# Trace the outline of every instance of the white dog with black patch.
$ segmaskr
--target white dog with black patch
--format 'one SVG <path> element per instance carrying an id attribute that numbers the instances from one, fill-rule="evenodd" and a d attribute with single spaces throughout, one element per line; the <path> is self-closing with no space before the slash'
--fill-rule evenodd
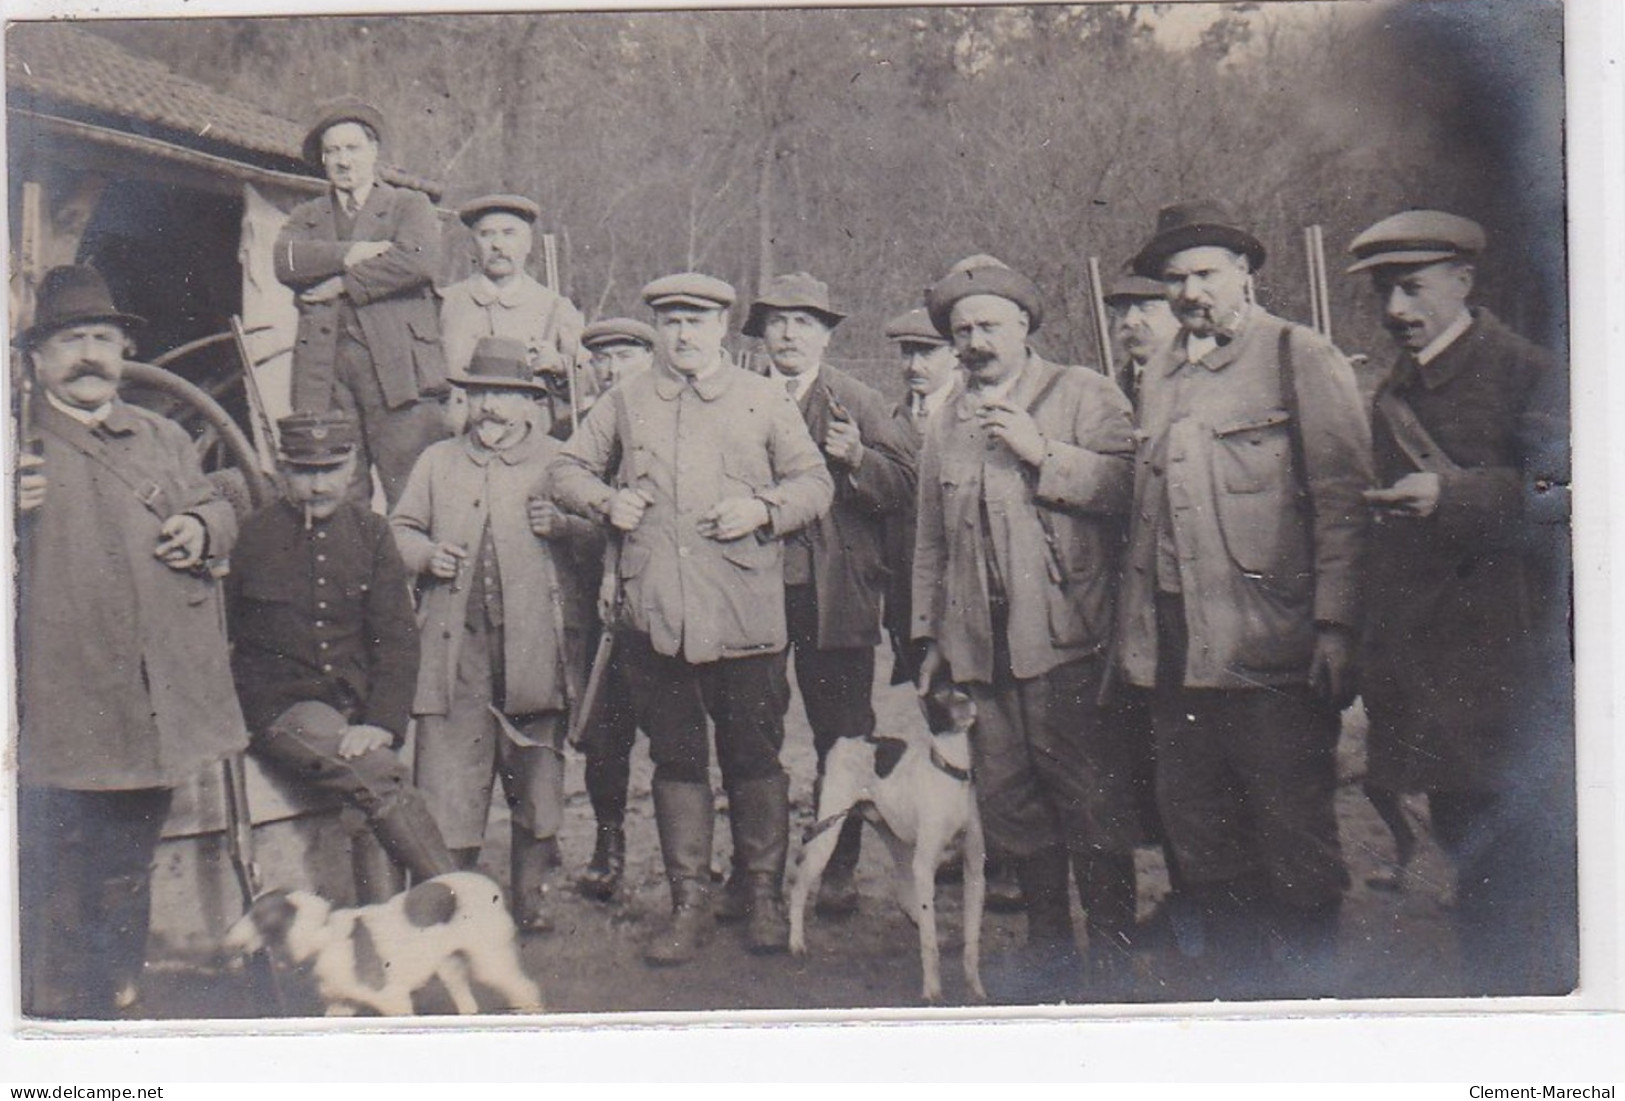
<path id="1" fill-rule="evenodd" d="M 375 906 L 342 909 L 309 892 L 276 889 L 261 895 L 226 934 L 226 949 L 246 956 L 264 949 L 294 966 L 309 967 L 330 1016 L 347 1016 L 365 1008 L 391 1017 L 413 1014 L 412 995 L 435 977 L 441 980 L 460 1015 L 480 1012 L 470 978 L 498 993 L 512 1010 L 539 1012 L 544 1009 L 538 985 L 524 973 L 517 947 L 515 927 L 495 882 L 476 872 L 457 872 L 435 877 Z"/>

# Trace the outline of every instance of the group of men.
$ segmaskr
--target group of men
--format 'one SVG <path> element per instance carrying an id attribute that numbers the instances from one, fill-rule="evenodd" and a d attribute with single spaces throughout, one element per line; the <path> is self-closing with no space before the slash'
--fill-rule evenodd
<path id="1" fill-rule="evenodd" d="M 1137 844 L 1162 842 L 1175 892 L 1200 934 L 1180 941 L 1211 991 L 1223 996 L 1333 993 L 1336 928 L 1347 877 L 1333 804 L 1340 711 L 1364 692 L 1373 790 L 1428 793 L 1435 831 L 1455 861 L 1466 990 L 1546 993 L 1528 939 L 1539 936 L 1540 860 L 1527 858 L 1528 772 L 1556 736 L 1519 705 L 1519 671 L 1539 636 L 1529 561 L 1567 521 L 1563 371 L 1469 300 L 1484 231 L 1462 217 L 1420 210 L 1385 218 L 1353 241 L 1354 271 L 1369 271 L 1402 354 L 1370 405 L 1336 347 L 1256 303 L 1264 246 L 1228 209 L 1208 201 L 1169 206 L 1108 297 L 1127 359 L 1115 373 L 1050 363 L 1032 345 L 1046 315 L 1040 288 L 990 255 L 962 260 L 885 330 L 900 351 L 909 400 L 898 406 L 824 358 L 842 314 L 825 283 L 804 273 L 765 279 L 740 328 L 766 347 L 766 373 L 740 368 L 723 347 L 738 294 L 726 281 L 690 271 L 652 280 L 641 293 L 653 319 L 594 321 L 524 272 L 537 206 L 520 196 L 491 195 L 462 207 L 481 265 L 472 279 L 435 291 L 433 213 L 423 196 L 376 179 L 382 117 L 349 101 L 322 113 L 305 146 L 332 186 L 290 214 L 275 264 L 300 305 L 291 415 L 277 425 L 284 497 L 241 522 L 200 471 L 183 432 L 116 394 L 135 319 L 88 268 L 54 270 L 18 343 L 38 388 L 19 479 L 24 1004 L 36 1015 L 108 1016 L 134 1000 L 147 927 L 148 872 L 173 789 L 210 761 L 247 748 L 276 772 L 359 806 L 392 862 L 421 878 L 478 862 L 495 778 L 513 810 L 509 898 L 522 930 L 547 930 L 562 814 L 564 733 L 587 700 L 590 640 L 611 625 L 604 691 L 585 741 L 597 841 L 581 890 L 611 898 L 624 868 L 627 759 L 638 729 L 649 738 L 653 804 L 672 907 L 643 950 L 654 966 L 691 962 L 728 918 L 753 952 L 784 951 L 790 783 L 782 763 L 790 655 L 820 764 L 839 739 L 873 736 L 876 648 L 890 631 L 896 683 L 962 685 L 976 706 L 972 773 L 989 843 L 1018 881 L 1028 943 L 1010 962 L 1008 996 L 1023 999 L 1132 996 Z M 826 914 L 856 909 L 860 824 L 846 825 L 819 895 Z M 712 745 L 727 794 L 733 870 L 714 899 Z M 1081 957 L 1070 913 L 1075 889 L 1088 933 Z M 393 881 L 373 870 L 357 890 L 384 895 Z M 415 718 L 415 769 L 397 754 Z M 390 515 L 368 511 L 375 471 Z"/>

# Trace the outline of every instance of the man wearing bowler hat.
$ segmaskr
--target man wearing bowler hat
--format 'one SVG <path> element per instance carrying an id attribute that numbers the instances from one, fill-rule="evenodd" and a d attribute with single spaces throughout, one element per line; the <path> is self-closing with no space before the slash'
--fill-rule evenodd
<path id="1" fill-rule="evenodd" d="M 714 720 L 716 748 L 735 823 L 736 864 L 745 874 L 750 913 L 745 942 L 754 952 L 784 951 L 789 941 L 781 891 L 788 846 L 788 778 L 779 760 L 787 695 L 782 539 L 816 520 L 830 505 L 834 489 L 827 466 L 784 387 L 731 365 L 722 347 L 735 290 L 722 280 L 696 272 L 656 278 L 642 292 L 655 314 L 658 345 L 655 367 L 613 389 L 589 414 L 552 467 L 554 496 L 567 510 L 602 521 L 619 538 L 620 652 L 638 719 L 650 740 L 656 820 L 673 903 L 670 919 L 652 934 L 644 954 L 650 964 L 680 964 L 693 959 L 712 933 L 710 869 L 714 822 L 708 722 Z"/>
<path id="2" fill-rule="evenodd" d="M 321 166 L 330 184 L 328 192 L 293 209 L 275 245 L 274 265 L 277 278 L 295 292 L 299 320 L 292 370 L 292 406 L 299 410 L 341 409 L 360 425 L 360 441 L 351 496 L 363 505 L 372 499 L 371 472 L 376 468 L 387 501 L 394 502 L 422 448 L 446 435 L 443 407 L 447 386 L 432 280 L 438 263 L 439 227 L 427 194 L 393 186 L 377 179 L 377 160 L 385 124 L 376 107 L 348 97 L 322 107 L 302 146 L 306 160 Z"/>
<path id="3" fill-rule="evenodd" d="M 139 318 L 117 309 L 100 274 L 85 266 L 49 270 L 41 283 L 34 322 L 14 339 L 33 388 L 25 405 L 17 502 L 20 885 L 24 1013 L 50 1017 L 109 1017 L 135 1003 L 148 932 L 151 864 L 175 789 L 246 743 L 243 719 L 233 692 L 221 624 L 217 565 L 232 551 L 239 527 L 230 505 L 203 475 L 191 439 L 173 422 L 119 400 L 119 385 Z"/>
<path id="4" fill-rule="evenodd" d="M 252 739 L 249 750 L 289 782 L 333 795 L 362 811 L 385 854 L 420 880 L 456 869 L 437 824 L 397 753 L 407 734 L 419 657 L 419 638 L 409 595 L 409 579 L 385 520 L 347 495 L 361 449 L 359 428 L 348 413 L 297 412 L 277 422 L 285 497 L 261 509 L 245 521 L 227 581 L 228 624 L 233 643 L 232 668 Z M 363 901 L 379 901 L 395 892 L 395 874 L 364 859 L 366 848 L 356 848 L 356 892 Z"/>
<path id="5" fill-rule="evenodd" d="M 637 733 L 636 715 L 625 687 L 625 675 L 618 657 L 613 655 L 606 673 L 609 686 L 602 695 L 591 732 L 583 736 L 580 746 L 585 757 L 584 783 L 596 820 L 596 837 L 593 855 L 576 884 L 586 896 L 604 902 L 614 896 L 624 871 L 626 847 L 624 825 L 630 775 L 630 759 Z M 580 341 L 590 357 L 588 366 L 598 390 L 587 403 L 587 408 L 614 387 L 649 370 L 654 363 L 655 330 L 645 323 L 631 318 L 615 317 L 592 322 L 584 330 Z M 609 615 L 613 581 L 605 576 L 599 611 Z"/>
<path id="6" fill-rule="evenodd" d="M 784 544 L 785 611 L 798 684 L 812 733 L 820 777 L 827 754 L 840 738 L 865 738 L 873 734 L 876 722 L 872 699 L 876 647 L 881 641 L 880 616 L 886 575 L 885 520 L 913 504 L 916 442 L 894 406 L 869 386 L 823 361 L 830 336 L 845 315 L 831 306 L 827 284 L 800 271 L 770 279 L 752 304 L 741 332 L 763 340 L 769 357 L 769 378 L 794 398 L 813 439 L 821 445 L 835 488 L 834 505 L 815 522 L 787 538 Z M 824 872 L 816 907 L 825 915 L 851 914 L 859 903 L 854 878 L 862 835 L 862 820 L 855 815 L 843 823 L 835 852 Z M 719 916 L 737 916 L 745 909 L 741 879 L 735 876 Z"/>
<path id="7" fill-rule="evenodd" d="M 549 931 L 552 926 L 549 877 L 561 862 L 557 836 L 563 815 L 563 737 L 569 713 L 581 696 L 596 567 L 603 540 L 594 523 L 563 514 L 546 495 L 547 466 L 563 445 L 547 433 L 538 403 L 548 389 L 532 372 L 526 346 L 515 340 L 489 336 L 478 341 L 468 366 L 451 381 L 469 392 L 468 425 L 461 436 L 432 445 L 420 458 L 389 520 L 402 558 L 418 582 L 423 645 L 413 712 L 418 718 L 417 779 L 460 867 L 474 867 L 484 838 L 493 777 L 498 774 L 512 812 L 510 902 L 520 930 Z"/>
<path id="8" fill-rule="evenodd" d="M 443 288 L 440 318 L 448 371 L 455 376 L 466 369 L 478 340 L 492 335 L 515 340 L 525 346 L 533 372 L 545 376 L 555 397 L 568 401 L 568 371 L 576 371 L 583 320 L 574 304 L 540 282 L 526 270 L 541 209 L 531 200 L 521 195 L 491 194 L 472 200 L 458 209 L 459 219 L 472 231 L 479 270 L 468 278 Z M 585 380 L 579 371 L 576 376 L 578 387 Z"/>
<path id="9" fill-rule="evenodd" d="M 1351 273 L 1368 273 L 1399 355 L 1377 392 L 1372 429 L 1378 486 L 1365 495 L 1379 522 L 1373 529 L 1361 685 L 1370 723 L 1367 787 L 1395 799 L 1404 792 L 1426 792 L 1434 831 L 1457 868 L 1456 918 L 1467 993 L 1500 995 L 1568 992 L 1574 980 L 1572 894 L 1560 905 L 1560 884 L 1573 890 L 1573 835 L 1562 836 L 1563 804 L 1572 797 L 1572 748 L 1551 735 L 1570 702 L 1512 686 L 1569 682 L 1542 669 L 1566 660 L 1568 439 L 1565 374 L 1548 353 L 1510 330 L 1488 310 L 1470 305 L 1485 230 L 1469 219 L 1438 210 L 1408 210 L 1379 221 L 1353 239 Z"/>
<path id="10" fill-rule="evenodd" d="M 1132 477 L 1133 436 L 1129 404 L 1109 379 L 1094 371 L 1051 364 L 1029 346 L 1045 315 L 1033 281 L 990 256 L 976 256 L 957 265 L 928 291 L 927 306 L 936 329 L 953 340 L 967 383 L 927 427 L 922 461 L 913 585 L 914 637 L 925 643 L 917 687 L 923 696 L 942 675 L 966 686 L 978 710 L 971 743 L 978 801 L 990 847 L 1014 860 L 1027 914 L 1027 945 L 1017 958 L 1009 993 L 1019 1000 L 1055 1000 L 1076 994 L 1079 961 L 1070 913 L 1069 872 L 1075 876 L 1088 923 L 1091 982 L 1096 994 L 1110 996 L 1127 977 L 1122 953 L 1131 939 L 1134 914 L 1134 814 L 1123 785 L 1109 781 L 1124 770 L 1124 751 L 1097 706 L 1111 615 L 1111 588 Z"/>
<path id="11" fill-rule="evenodd" d="M 1119 658 L 1128 683 L 1153 690 L 1158 802 L 1178 863 L 1203 917 L 1216 994 L 1326 994 L 1345 877 L 1333 805 L 1340 710 L 1352 700 L 1360 586 L 1368 524 L 1362 492 L 1371 486 L 1369 428 L 1351 368 L 1336 349 L 1312 331 L 1272 316 L 1255 302 L 1254 277 L 1266 257 L 1263 244 L 1220 204 L 1200 200 L 1163 209 L 1154 234 L 1132 261 L 1136 274 L 1161 280 L 1181 327 L 1174 343 L 1146 364 L 1131 534 L 1119 615 Z M 1266 966 L 1272 954 L 1285 968 L 1279 975 Z"/>

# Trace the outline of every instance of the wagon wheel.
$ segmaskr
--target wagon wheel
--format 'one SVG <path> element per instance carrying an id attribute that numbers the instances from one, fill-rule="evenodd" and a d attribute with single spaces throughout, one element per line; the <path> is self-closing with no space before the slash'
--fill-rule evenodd
<path id="1" fill-rule="evenodd" d="M 275 497 L 274 483 L 260 469 L 258 455 L 251 441 L 211 393 L 162 367 L 138 362 L 128 362 L 125 369 L 126 396 L 135 403 L 176 420 L 193 437 L 202 467 L 241 513 L 263 505 Z M 194 350 L 191 344 L 176 352 Z M 165 359 L 172 362 L 176 357 L 174 353 Z"/>

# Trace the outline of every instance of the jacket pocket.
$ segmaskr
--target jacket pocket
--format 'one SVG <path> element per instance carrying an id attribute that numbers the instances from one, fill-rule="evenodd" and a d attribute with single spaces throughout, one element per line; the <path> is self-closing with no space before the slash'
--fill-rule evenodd
<path id="1" fill-rule="evenodd" d="M 623 545 L 619 559 L 618 574 L 623 581 L 635 579 L 645 571 L 652 554 L 651 548 L 647 544 L 627 542 Z"/>
<path id="2" fill-rule="evenodd" d="M 419 394 L 423 396 L 441 396 L 449 391 L 438 323 L 433 316 L 425 317 L 413 316 L 408 318 L 407 328 L 411 335 L 411 352 Z M 422 308 L 432 310 L 434 306 L 430 303 Z"/>
<path id="3" fill-rule="evenodd" d="M 1220 533 L 1232 562 L 1248 581 L 1270 587 L 1281 594 L 1295 596 L 1309 591 L 1311 576 L 1307 518 L 1300 504 L 1290 457 L 1289 414 L 1278 409 L 1214 429 L 1213 460 L 1214 497 Z"/>
<path id="4" fill-rule="evenodd" d="M 765 570 L 775 565 L 781 552 L 781 544 L 775 540 L 763 542 L 751 534 L 741 538 L 720 544 L 720 553 L 725 560 L 736 567 L 750 571 Z"/>
<path id="5" fill-rule="evenodd" d="M 1262 493 L 1280 482 L 1289 471 L 1290 455 L 1290 416 L 1285 410 L 1274 410 L 1256 416 L 1242 419 L 1214 429 L 1215 445 L 1215 469 L 1220 488 L 1231 493 Z"/>

